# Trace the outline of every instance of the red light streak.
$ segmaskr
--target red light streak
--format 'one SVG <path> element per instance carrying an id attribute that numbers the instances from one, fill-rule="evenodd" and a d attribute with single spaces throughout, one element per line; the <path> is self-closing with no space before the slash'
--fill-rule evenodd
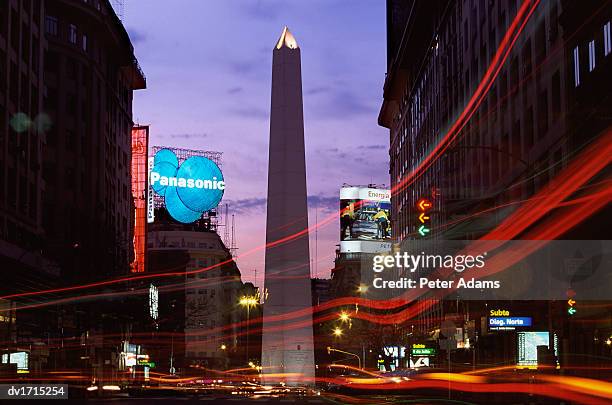
<path id="1" fill-rule="evenodd" d="M 534 0 L 532 6 L 530 0 L 523 1 L 523 3 L 511 25 L 501 42 L 495 55 L 488 69 L 468 105 L 454 125 L 454 129 L 466 117 L 471 117 L 468 111 L 474 103 L 482 97 L 481 93 L 490 77 L 496 64 L 500 61 L 505 62 L 510 49 L 506 50 L 504 55 L 504 49 L 508 44 L 512 47 L 527 21 L 535 9 L 540 0 Z M 1 296 L 0 299 L 7 299 L 37 295 L 63 292 L 104 286 L 122 282 L 183 275 L 198 273 L 219 267 L 232 261 L 230 259 L 205 268 L 186 272 L 171 272 L 128 277 L 60 288 L 28 292 Z M 333 214 L 319 222 L 315 227 L 310 226 L 303 230 L 288 236 L 252 249 L 239 256 L 246 256 L 266 248 L 274 247 L 306 235 L 316 227 L 321 227 L 336 219 L 337 215 Z M 454 130 L 448 132 L 436 149 L 423 162 L 432 162 L 439 157 L 436 153 L 446 143 L 453 139 L 452 134 Z M 396 186 L 406 186 L 409 179 L 417 180 L 409 176 Z M 514 32 L 526 14 L 526 17 L 517 33 Z M 416 171 L 424 170 L 422 163 Z"/>
<path id="2" fill-rule="evenodd" d="M 449 130 L 431 152 L 423 159 L 419 165 L 398 183 L 393 188 L 391 192 L 396 193 L 414 183 L 448 148 L 455 139 L 477 109 L 486 93 L 490 88 L 510 53 L 513 47 L 529 19 L 535 10 L 540 0 L 531 1 L 525 0 L 522 4 L 517 14 L 501 42 L 488 68 L 474 93 L 465 108 Z"/>

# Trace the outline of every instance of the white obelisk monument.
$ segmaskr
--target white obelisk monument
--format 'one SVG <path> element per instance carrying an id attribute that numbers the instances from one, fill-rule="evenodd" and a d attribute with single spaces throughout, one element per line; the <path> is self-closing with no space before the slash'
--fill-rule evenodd
<path id="1" fill-rule="evenodd" d="M 263 378 L 267 384 L 283 382 L 289 385 L 310 385 L 314 383 L 314 349 L 311 304 L 310 260 L 309 253 L 307 196 L 300 50 L 294 37 L 285 26 L 273 52 L 268 181 L 266 240 L 267 244 L 265 256 L 265 286 L 263 314 L 262 356 Z M 296 318 L 283 315 L 297 311 L 307 312 Z M 300 232 L 300 237 L 287 240 Z"/>

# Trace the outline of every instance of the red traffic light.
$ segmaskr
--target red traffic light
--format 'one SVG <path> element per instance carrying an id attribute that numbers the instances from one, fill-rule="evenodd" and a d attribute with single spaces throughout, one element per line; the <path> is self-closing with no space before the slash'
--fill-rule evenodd
<path id="1" fill-rule="evenodd" d="M 417 207 L 420 211 L 424 212 L 432 207 L 432 203 L 428 200 L 424 198 L 421 198 L 417 203 Z"/>

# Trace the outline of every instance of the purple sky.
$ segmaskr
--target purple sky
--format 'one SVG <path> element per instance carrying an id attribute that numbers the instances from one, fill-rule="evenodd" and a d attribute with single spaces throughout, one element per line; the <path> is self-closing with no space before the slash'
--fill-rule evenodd
<path id="1" fill-rule="evenodd" d="M 134 104 L 134 122 L 151 125 L 151 144 L 223 151 L 223 172 L 228 185 L 222 203 L 230 203 L 230 213 L 236 214 L 236 236 L 239 255 L 265 242 L 265 214 L 272 50 L 285 24 L 292 31 L 302 51 L 302 63 L 307 173 L 311 226 L 315 223 L 315 209 L 321 219 L 338 209 L 338 193 L 342 184 L 388 183 L 388 132 L 376 124 L 385 72 L 385 6 L 383 1 L 362 0 L 358 1 L 313 0 L 305 1 L 176 0 L 172 1 L 126 1 L 124 21 L 134 45 L 136 54 L 147 78 L 148 89 L 136 92 Z M 318 250 L 311 235 L 311 255 L 313 260 L 317 249 L 319 262 L 311 271 L 320 277 L 329 277 L 339 233 L 338 220 L 318 231 Z M 244 280 L 254 281 L 254 270 L 257 269 L 257 285 L 262 283 L 264 265 L 263 252 L 237 258 Z"/>

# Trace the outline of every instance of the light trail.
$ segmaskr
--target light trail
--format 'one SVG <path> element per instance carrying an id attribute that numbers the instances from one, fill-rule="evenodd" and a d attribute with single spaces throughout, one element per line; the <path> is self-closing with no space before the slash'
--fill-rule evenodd
<path id="1" fill-rule="evenodd" d="M 462 112 L 447 132 L 428 155 L 421 161 L 417 167 L 413 170 L 392 188 L 391 193 L 396 193 L 413 184 L 448 148 L 455 139 L 477 109 L 482 101 L 487 91 L 489 90 L 528 21 L 540 2 L 540 0 L 526 0 L 522 4 L 510 26 L 503 38 L 494 56 L 478 86 Z"/>
<path id="2" fill-rule="evenodd" d="M 455 123 L 454 128 L 466 117 L 471 117 L 469 110 L 475 102 L 482 97 L 481 92 L 485 88 L 496 65 L 501 60 L 505 61 L 510 49 L 505 49 L 508 45 L 513 46 L 520 33 L 541 0 L 525 0 L 500 44 L 494 57 L 476 91 L 460 117 Z M 124 277 L 116 279 L 66 287 L 21 293 L 0 296 L 0 299 L 7 299 L 78 290 L 104 286 L 117 283 L 155 278 L 179 276 L 207 271 L 232 262 L 233 258 L 208 267 L 188 272 L 171 272 Z M 324 226 L 337 219 L 337 215 L 333 214 L 322 220 L 314 227 L 310 226 L 305 229 L 291 235 L 249 250 L 237 258 L 246 256 L 267 248 L 271 248 L 304 236 L 316 228 Z M 436 152 L 451 140 L 452 131 L 449 131 L 434 151 L 423 162 L 432 162 L 439 157 Z M 413 177 L 407 177 L 399 185 L 404 185 Z M 417 171 L 422 170 L 422 164 Z M 519 26 L 519 31 L 515 32 Z"/>

